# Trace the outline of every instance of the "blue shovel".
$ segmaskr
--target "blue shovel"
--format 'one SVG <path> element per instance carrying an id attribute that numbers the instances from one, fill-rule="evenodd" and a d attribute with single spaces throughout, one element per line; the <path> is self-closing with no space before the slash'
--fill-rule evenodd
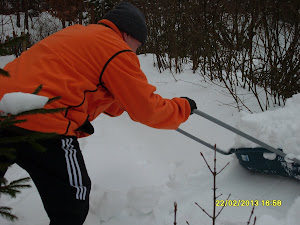
<path id="1" fill-rule="evenodd" d="M 225 155 L 236 154 L 240 164 L 247 169 L 256 172 L 266 174 L 272 174 L 295 178 L 295 179 L 300 180 L 300 160 L 296 158 L 292 158 L 287 161 L 285 159 L 286 155 L 281 149 L 277 149 L 247 134 L 217 119 L 199 110 L 195 109 L 193 113 L 209 120 L 212 122 L 217 124 L 235 133 L 240 136 L 245 138 L 255 143 L 261 147 L 253 148 L 233 148 L 228 151 L 222 150 L 210 144 L 187 132 L 179 128 L 176 130 L 180 133 L 198 142 L 211 149 L 215 150 L 219 153 Z M 264 153 L 275 153 L 277 157 L 273 160 L 270 160 L 263 157 Z"/>

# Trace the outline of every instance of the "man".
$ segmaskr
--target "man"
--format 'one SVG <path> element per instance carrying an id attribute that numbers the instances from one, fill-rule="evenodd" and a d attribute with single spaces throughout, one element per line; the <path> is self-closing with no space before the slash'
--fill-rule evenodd
<path id="1" fill-rule="evenodd" d="M 147 29 L 144 16 L 138 9 L 128 2 L 122 2 L 113 9 L 107 13 L 99 23 L 87 26 L 75 25 L 64 29 L 50 36 L 36 44 L 13 61 L 4 68 L 10 73 L 11 78 L 0 78 L 0 100 L 5 93 L 14 92 L 32 93 L 38 85 L 43 84 L 43 88 L 39 94 L 50 98 L 58 96 L 63 98 L 46 106 L 46 108 L 60 108 L 65 107 L 66 111 L 53 114 L 26 116 L 27 122 L 18 124 L 12 129 L 2 132 L 2 136 L 25 135 L 35 132 L 50 133 L 54 132 L 60 135 L 56 138 L 39 142 L 48 149 L 43 153 L 32 150 L 30 144 L 26 143 L 17 146 L 17 156 L 16 163 L 28 171 L 40 194 L 45 208 L 50 219 L 50 225 L 83 224 L 89 210 L 89 194 L 91 185 L 77 139 L 93 134 L 94 129 L 90 122 L 102 113 L 112 116 L 120 116 L 125 110 L 133 120 L 154 128 L 163 129 L 175 129 L 182 123 L 186 121 L 196 105 L 194 101 L 188 98 L 165 99 L 154 93 L 156 88 L 148 83 L 146 77 L 140 68 L 139 61 L 135 53 L 139 46 L 145 43 L 147 35 Z"/>

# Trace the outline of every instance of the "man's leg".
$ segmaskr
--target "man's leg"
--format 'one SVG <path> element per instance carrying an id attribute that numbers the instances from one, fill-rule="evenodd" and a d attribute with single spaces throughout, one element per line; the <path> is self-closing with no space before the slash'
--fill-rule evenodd
<path id="1" fill-rule="evenodd" d="M 89 207 L 89 196 L 91 184 L 79 146 L 77 139 L 74 137 L 62 137 L 56 139 L 48 140 L 40 142 L 43 146 L 47 148 L 47 152 L 39 152 L 30 148 L 30 144 L 26 144 L 23 148 L 18 150 L 17 163 L 29 173 L 39 192 L 46 211 L 50 219 L 50 225 L 82 225 L 84 222 L 88 213 Z"/>

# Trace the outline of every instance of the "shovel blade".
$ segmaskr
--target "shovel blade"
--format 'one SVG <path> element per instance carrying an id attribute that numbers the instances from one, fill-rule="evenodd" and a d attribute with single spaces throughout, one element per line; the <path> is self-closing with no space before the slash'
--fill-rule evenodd
<path id="1" fill-rule="evenodd" d="M 300 180 L 300 165 L 296 163 L 290 162 L 285 161 L 283 157 L 278 155 L 273 158 L 266 157 L 265 153 L 272 153 L 266 149 L 262 148 L 239 148 L 237 149 L 231 149 L 230 151 L 235 153 L 235 154 L 238 159 L 240 164 L 245 168 L 253 172 L 265 174 L 278 175 L 286 177 L 291 177 Z"/>

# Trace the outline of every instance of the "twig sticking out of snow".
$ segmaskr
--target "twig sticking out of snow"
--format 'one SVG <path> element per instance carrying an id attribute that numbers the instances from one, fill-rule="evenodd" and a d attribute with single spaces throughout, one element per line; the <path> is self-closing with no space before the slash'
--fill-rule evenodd
<path id="1" fill-rule="evenodd" d="M 198 207 L 212 219 L 212 224 L 215 225 L 215 221 L 222 211 L 224 209 L 225 205 L 223 205 L 221 209 L 217 214 L 216 209 L 216 201 L 222 194 L 218 196 L 216 194 L 217 189 L 216 184 L 216 177 L 229 165 L 229 161 L 219 172 L 217 172 L 216 167 L 217 162 L 216 155 L 216 146 L 215 144 L 214 159 L 214 166 L 213 171 L 204 156 L 201 151 L 200 153 L 206 164 L 209 170 L 213 176 L 213 197 L 213 215 L 211 215 L 203 208 L 197 203 L 195 203 Z M 230 193 L 227 198 L 227 201 L 231 195 Z"/>
<path id="2" fill-rule="evenodd" d="M 255 205 L 253 205 L 253 206 L 249 219 L 247 223 L 247 225 L 249 225 L 252 217 L 254 213 Z M 254 221 L 253 225 L 257 224 L 256 223 L 256 215 L 254 218 Z"/>

